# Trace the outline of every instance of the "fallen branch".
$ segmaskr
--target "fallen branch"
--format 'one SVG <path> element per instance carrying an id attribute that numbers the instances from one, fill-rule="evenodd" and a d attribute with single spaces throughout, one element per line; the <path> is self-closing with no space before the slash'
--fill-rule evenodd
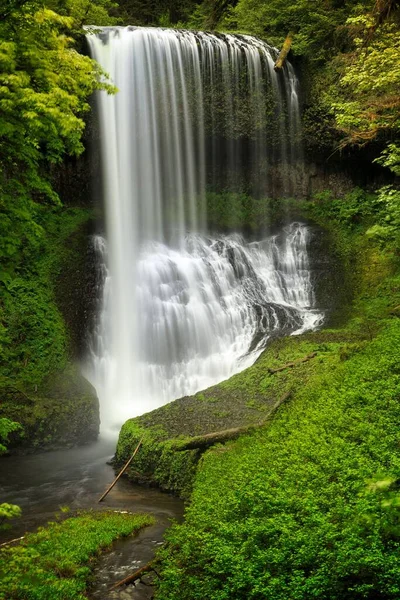
<path id="1" fill-rule="evenodd" d="M 276 373 L 284 370 L 288 368 L 291 368 L 298 365 L 299 364 L 304 363 L 310 360 L 316 356 L 317 354 L 318 353 L 314 352 L 305 357 L 292 362 L 287 363 L 284 365 L 280 367 L 274 369 L 272 368 L 268 368 L 268 372 L 271 374 L 275 374 Z"/>
<path id="2" fill-rule="evenodd" d="M 200 436 L 192 437 L 189 441 L 178 443 L 174 449 L 178 451 L 207 448 L 215 444 L 224 442 L 235 439 L 244 433 L 246 433 L 254 429 L 254 425 L 250 426 L 233 428 L 210 433 Z"/>
<path id="3" fill-rule="evenodd" d="M 143 438 L 141 438 L 134 452 L 131 457 L 119 473 L 115 479 L 100 498 L 98 501 L 100 503 L 108 494 L 115 485 L 119 479 L 127 469 L 133 460 L 141 445 L 143 441 Z"/>
<path id="4" fill-rule="evenodd" d="M 218 443 L 222 443 L 236 439 L 243 434 L 251 432 L 262 426 L 270 420 L 273 414 L 284 402 L 288 400 L 291 395 L 292 391 L 290 390 L 283 395 L 272 407 L 267 417 L 259 422 L 248 426 L 233 428 L 210 433 L 200 436 L 196 436 L 191 438 L 187 441 L 178 442 L 174 445 L 173 449 L 177 451 L 182 451 L 198 449 L 205 449 Z"/>
<path id="5" fill-rule="evenodd" d="M 278 58 L 275 63 L 274 68 L 275 71 L 281 70 L 283 67 L 286 59 L 291 47 L 293 38 L 293 33 L 289 32 L 284 42 Z"/>
<path id="6" fill-rule="evenodd" d="M 6 542 L 0 544 L 0 547 L 3 547 L 13 543 L 16 542 L 23 540 L 25 537 L 26 536 L 21 536 L 23 537 L 15 538 Z"/>
<path id="7" fill-rule="evenodd" d="M 397 306 L 391 310 L 389 314 L 393 316 L 400 316 L 400 305 Z"/>
<path id="8" fill-rule="evenodd" d="M 109 591 L 112 591 L 121 586 L 130 584 L 141 578 L 143 575 L 153 570 L 156 574 L 154 567 L 156 561 L 151 561 L 127 577 L 113 585 Z"/>

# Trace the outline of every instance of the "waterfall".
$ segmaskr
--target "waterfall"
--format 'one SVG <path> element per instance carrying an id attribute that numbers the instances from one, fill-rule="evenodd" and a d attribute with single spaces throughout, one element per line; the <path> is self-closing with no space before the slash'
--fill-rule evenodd
<path id="1" fill-rule="evenodd" d="M 253 363 L 269 337 L 278 333 L 298 333 L 316 326 L 322 319 L 315 306 L 307 252 L 308 228 L 299 222 L 288 225 L 279 233 L 257 242 L 247 242 L 239 233 L 219 235 L 207 233 L 205 206 L 206 185 L 238 190 L 243 184 L 256 195 L 279 190 L 281 194 L 292 192 L 301 160 L 297 80 L 290 64 L 282 75 L 273 71 L 276 50 L 249 36 L 218 35 L 185 31 L 130 27 L 105 29 L 87 36 L 92 56 L 105 68 L 120 91 L 113 97 L 101 91 L 98 96 L 104 196 L 106 215 L 106 239 L 100 236 L 94 239 L 102 272 L 102 298 L 91 346 L 91 361 L 87 371 L 99 394 L 103 425 L 108 426 L 219 382 Z M 269 172 L 278 168 L 284 183 L 273 182 Z"/>

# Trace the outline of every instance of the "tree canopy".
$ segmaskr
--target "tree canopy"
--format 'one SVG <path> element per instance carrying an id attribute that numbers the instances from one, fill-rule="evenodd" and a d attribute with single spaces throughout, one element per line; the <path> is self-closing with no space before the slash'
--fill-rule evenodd
<path id="1" fill-rule="evenodd" d="M 112 87 L 106 83 L 100 67 L 91 59 L 78 53 L 73 46 L 73 41 L 69 34 L 80 15 L 79 9 L 74 16 L 62 16 L 49 8 L 41 7 L 37 1 L 21 2 L 9 0 L 4 19 L 0 24 L 0 208 L 2 217 L 0 223 L 0 257 L 5 257 L 9 268 L 15 267 L 19 254 L 36 245 L 40 239 L 41 229 L 35 219 L 37 202 L 57 203 L 58 199 L 51 186 L 48 175 L 48 165 L 60 162 L 65 154 L 78 155 L 83 151 L 82 134 L 85 126 L 83 116 L 89 109 L 88 99 L 94 90 L 101 88 L 112 92 Z"/>

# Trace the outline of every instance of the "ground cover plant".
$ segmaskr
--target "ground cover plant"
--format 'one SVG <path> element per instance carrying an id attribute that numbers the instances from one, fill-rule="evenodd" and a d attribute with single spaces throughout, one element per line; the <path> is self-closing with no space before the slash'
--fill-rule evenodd
<path id="1" fill-rule="evenodd" d="M 163 568 L 157 598 L 163 600 L 181 599 L 194 600 L 262 599 L 277 600 L 317 598 L 323 600 L 393 599 L 400 597 L 400 454 L 399 449 L 400 349 L 400 280 L 396 239 L 383 242 L 365 234 L 373 222 L 381 218 L 378 208 L 371 209 L 371 199 L 358 196 L 359 211 L 369 217 L 344 216 L 338 204 L 320 198 L 310 209 L 316 218 L 331 222 L 330 226 L 354 279 L 355 297 L 352 317 L 344 326 L 307 335 L 303 340 L 284 340 L 286 356 L 291 344 L 300 346 L 307 341 L 319 346 L 318 358 L 307 363 L 313 370 L 295 384 L 291 401 L 281 406 L 271 422 L 250 434 L 223 446 L 217 446 L 205 453 L 200 461 L 185 523 L 168 531 L 166 548 L 162 550 Z M 250 386 L 252 366 L 246 376 L 249 393 L 256 391 Z"/>
<path id="2" fill-rule="evenodd" d="M 114 512 L 92 512 L 83 513 L 60 522 L 53 522 L 33 533 L 28 534 L 19 545 L 5 547 L 0 550 L 0 600 L 82 600 L 86 598 L 85 592 L 91 573 L 90 565 L 100 551 L 106 549 L 117 538 L 138 532 L 142 528 L 152 524 L 154 520 L 153 516 Z"/>

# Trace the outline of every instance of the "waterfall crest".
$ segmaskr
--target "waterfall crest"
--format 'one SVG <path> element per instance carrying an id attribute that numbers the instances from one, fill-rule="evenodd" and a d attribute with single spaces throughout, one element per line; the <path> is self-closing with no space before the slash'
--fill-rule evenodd
<path id="1" fill-rule="evenodd" d="M 290 224 L 280 234 L 249 244 L 239 234 L 207 235 L 205 204 L 206 184 L 235 189 L 245 182 L 253 194 L 273 193 L 270 170 L 278 167 L 284 184 L 277 184 L 281 194 L 292 192 L 297 167 L 301 162 L 297 81 L 290 64 L 281 75 L 272 69 L 277 51 L 255 38 L 150 28 L 104 28 L 97 34 L 87 35 L 92 55 L 105 68 L 120 91 L 114 96 L 98 93 L 107 241 L 101 237 L 94 239 L 103 273 L 102 302 L 92 341 L 89 377 L 99 392 L 103 425 L 111 425 L 223 380 L 254 362 L 270 335 L 303 331 L 315 327 L 322 317 L 315 309 L 307 252 L 308 228 L 300 223 Z M 243 144 L 243 127 L 246 131 L 247 143 Z"/>

